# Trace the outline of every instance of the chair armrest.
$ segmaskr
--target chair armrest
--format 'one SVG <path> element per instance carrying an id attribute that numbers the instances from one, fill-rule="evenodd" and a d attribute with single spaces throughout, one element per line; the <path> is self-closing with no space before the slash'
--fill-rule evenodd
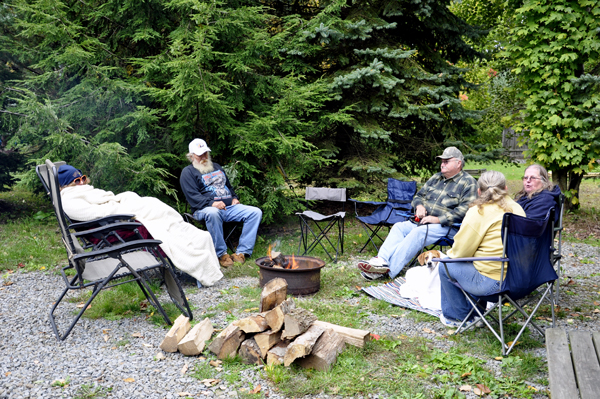
<path id="1" fill-rule="evenodd" d="M 432 262 L 452 263 L 461 262 L 486 261 L 493 261 L 508 262 L 509 260 L 508 258 L 494 257 L 468 257 L 466 258 L 432 258 Z"/>
<path id="2" fill-rule="evenodd" d="M 146 239 L 144 240 L 137 240 L 115 245 L 116 246 L 106 247 L 99 250 L 95 250 L 81 254 L 74 255 L 72 259 L 75 261 L 85 259 L 92 257 L 101 256 L 113 256 L 116 254 L 135 249 L 143 248 L 148 247 L 156 247 L 163 242 L 159 240 L 152 240 Z"/>
<path id="3" fill-rule="evenodd" d="M 119 223 L 115 223 L 88 230 L 76 232 L 74 234 L 75 237 L 83 237 L 99 233 L 104 234 L 114 231 L 118 229 L 128 230 L 132 230 L 143 225 L 139 222 L 121 222 Z"/>
<path id="4" fill-rule="evenodd" d="M 121 220 L 132 221 L 136 215 L 128 214 L 118 214 L 116 215 L 111 215 L 101 218 L 90 221 L 88 221 L 73 223 L 67 227 L 70 229 L 87 229 L 94 228 L 98 226 L 102 226 L 114 223 Z"/>

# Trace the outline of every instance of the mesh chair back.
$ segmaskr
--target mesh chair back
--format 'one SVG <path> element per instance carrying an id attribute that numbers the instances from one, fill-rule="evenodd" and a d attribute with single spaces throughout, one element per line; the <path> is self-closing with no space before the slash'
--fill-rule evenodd
<path id="1" fill-rule="evenodd" d="M 515 300 L 522 298 L 532 292 L 538 287 L 543 284 L 557 279 L 558 277 L 554 269 L 551 258 L 553 239 L 553 229 L 554 211 L 552 208 L 544 220 L 535 220 L 509 213 L 504 214 L 502 232 L 505 254 L 510 260 L 505 279 L 502 286 L 502 291 L 509 292 L 510 297 Z"/>
<path id="2" fill-rule="evenodd" d="M 36 172 L 41 179 L 42 183 L 47 194 L 50 195 L 50 180 L 48 170 L 48 166 L 47 164 L 43 164 L 41 165 L 37 165 L 36 168 Z M 54 165 L 57 169 L 57 171 L 60 166 L 67 164 L 66 163 L 65 161 L 58 161 L 53 163 Z"/>

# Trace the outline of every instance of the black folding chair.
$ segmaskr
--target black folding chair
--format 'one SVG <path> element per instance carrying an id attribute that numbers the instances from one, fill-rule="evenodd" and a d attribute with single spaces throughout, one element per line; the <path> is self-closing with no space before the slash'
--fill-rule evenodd
<path id="1" fill-rule="evenodd" d="M 557 199 L 557 205 L 558 213 L 554 225 L 554 239 L 556 243 L 555 249 L 552 253 L 552 262 L 558 277 L 557 279 L 559 282 L 556 286 L 555 291 L 555 301 L 557 305 L 559 301 L 559 293 L 560 283 L 561 270 L 562 248 L 562 242 L 563 220 L 564 211 L 565 195 L 561 193 Z"/>
<path id="2" fill-rule="evenodd" d="M 474 311 L 501 343 L 503 356 L 509 354 L 526 328 L 537 331 L 544 340 L 544 332 L 535 322 L 535 316 L 544 299 L 550 303 L 552 315 L 552 328 L 555 323 L 554 305 L 555 301 L 553 286 L 558 277 L 552 264 L 554 220 L 554 209 L 552 209 L 544 220 L 526 218 L 507 212 L 503 218 L 502 228 L 503 254 L 501 258 L 494 257 L 448 258 L 433 258 L 433 262 L 442 262 L 453 284 L 461 290 L 473 308 L 459 326 L 456 334 L 472 327 L 475 323 L 467 323 Z M 447 263 L 468 261 L 495 261 L 502 262 L 501 279 L 502 283 L 498 292 L 484 297 L 477 297 L 466 292 L 448 271 Z M 521 314 L 525 320 L 516 337 L 507 343 L 504 334 L 504 323 L 515 314 Z M 502 315 L 504 303 L 510 303 L 515 309 L 506 316 Z M 479 301 L 494 302 L 493 306 L 488 310 L 480 308 Z M 533 303 L 532 310 L 528 313 L 523 307 Z M 499 332 L 493 327 L 488 319 L 499 326 Z M 495 309 L 498 313 L 498 319 L 491 314 Z"/>
<path id="3" fill-rule="evenodd" d="M 359 252 L 361 252 L 371 243 L 377 252 L 379 249 L 374 240 L 375 236 L 382 242 L 384 241 L 378 234 L 382 227 L 390 228 L 396 223 L 408 220 L 409 216 L 402 212 L 408 212 L 411 208 L 411 202 L 417 190 L 417 183 L 414 181 L 403 181 L 392 178 L 388 178 L 387 198 L 385 202 L 367 201 L 360 201 L 353 199 L 348 200 L 354 203 L 356 219 L 360 222 L 367 235 L 367 241 Z M 370 215 L 359 215 L 359 209 L 364 208 L 367 205 L 378 206 Z"/>
<path id="4" fill-rule="evenodd" d="M 85 311 L 101 290 L 114 287 L 123 284 L 136 282 L 148 300 L 161 314 L 167 324 L 172 324 L 149 285 L 148 274 L 155 272 L 161 277 L 174 304 L 183 314 L 192 319 L 192 313 L 180 283 L 175 274 L 170 260 L 162 255 L 158 245 L 162 241 L 136 239 L 132 241 L 114 243 L 101 241 L 101 245 L 82 246 L 78 239 L 91 237 L 96 234 L 107 236 L 114 230 L 135 229 L 140 223 L 122 222 L 108 223 L 90 230 L 74 232 L 73 225 L 68 222 L 62 206 L 58 180 L 57 167 L 47 159 L 44 167 L 38 166 L 36 170 L 42 182 L 48 190 L 68 257 L 68 265 L 61 269 L 61 274 L 66 287 L 50 310 L 50 321 L 57 339 L 65 340 Z M 54 313 L 69 291 L 86 289 L 92 287 L 92 295 L 74 318 L 64 334 L 59 333 Z M 76 273 L 68 278 L 66 270 L 71 270 Z"/>
<path id="5" fill-rule="evenodd" d="M 317 245 L 321 246 L 330 259 L 336 262 L 339 255 L 343 253 L 343 244 L 345 212 L 346 192 L 346 188 L 329 188 L 307 187 L 305 197 L 306 201 L 323 201 L 340 202 L 342 211 L 333 214 L 325 215 L 309 210 L 295 213 L 299 218 L 301 230 L 301 237 L 298 250 L 298 255 L 305 255 L 313 250 Z M 324 243 L 328 243 L 331 251 L 335 251 L 335 258 L 330 254 Z M 329 235 L 333 236 L 335 244 L 331 241 Z M 304 248 L 304 252 L 300 254 L 302 248 Z M 315 228 L 310 228 L 312 224 Z M 333 230 L 335 226 L 338 230 Z"/>

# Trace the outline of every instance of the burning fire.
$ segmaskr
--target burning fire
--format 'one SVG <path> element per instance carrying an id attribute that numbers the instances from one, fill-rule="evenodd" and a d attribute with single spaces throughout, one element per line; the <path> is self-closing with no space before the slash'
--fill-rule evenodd
<path id="1" fill-rule="evenodd" d="M 273 264 L 277 264 L 286 269 L 295 269 L 299 268 L 299 264 L 296 260 L 294 255 L 292 253 L 291 258 L 287 257 L 286 261 L 282 263 L 282 258 L 279 258 L 282 254 L 273 250 L 278 246 L 279 242 L 274 243 L 270 244 L 267 251 L 267 255 Z M 275 258 L 274 260 L 273 254 L 275 254 Z"/>

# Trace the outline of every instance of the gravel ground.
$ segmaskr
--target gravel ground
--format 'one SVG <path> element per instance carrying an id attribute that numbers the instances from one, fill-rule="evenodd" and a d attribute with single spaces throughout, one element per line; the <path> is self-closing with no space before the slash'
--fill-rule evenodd
<path id="1" fill-rule="evenodd" d="M 212 378 L 222 380 L 214 385 L 207 386 L 189 374 L 195 363 L 207 360 L 201 358 L 184 356 L 178 353 L 164 353 L 158 347 L 167 331 L 138 318 L 117 320 L 119 321 L 81 319 L 65 342 L 57 342 L 48 321 L 48 313 L 62 286 L 59 276 L 41 272 L 27 273 L 18 272 L 4 276 L 0 289 L 0 399 L 36 398 L 83 397 L 86 392 L 98 392 L 111 388 L 110 398 L 172 398 L 205 396 L 219 398 L 238 398 L 239 388 L 225 383 L 221 372 L 216 370 Z M 582 244 L 564 244 L 563 252 L 564 257 L 560 304 L 567 316 L 557 320 L 557 326 L 569 329 L 599 330 L 599 313 L 593 310 L 600 308 L 600 249 Z M 454 343 L 443 338 L 448 329 L 438 322 L 417 322 L 411 317 L 386 317 L 371 313 L 364 328 L 381 335 L 426 336 L 440 349 L 446 349 Z M 222 294 L 221 290 L 234 286 L 241 287 L 259 285 L 256 278 L 222 279 L 215 287 L 187 291 L 189 299 L 196 307 L 195 314 L 198 319 L 210 306 L 229 299 L 229 294 Z M 273 399 L 283 398 L 260 375 L 259 367 L 241 372 L 244 387 L 261 386 L 263 395 Z M 63 316 L 75 310 L 75 303 L 66 302 L 59 313 L 59 322 L 65 323 Z M 227 324 L 224 313 L 211 318 L 215 327 L 224 328 Z M 489 368 L 500 372 L 498 362 L 489 362 Z M 536 354 L 545 358 L 545 348 L 535 349 Z M 537 385 L 542 390 L 549 387 Z"/>

